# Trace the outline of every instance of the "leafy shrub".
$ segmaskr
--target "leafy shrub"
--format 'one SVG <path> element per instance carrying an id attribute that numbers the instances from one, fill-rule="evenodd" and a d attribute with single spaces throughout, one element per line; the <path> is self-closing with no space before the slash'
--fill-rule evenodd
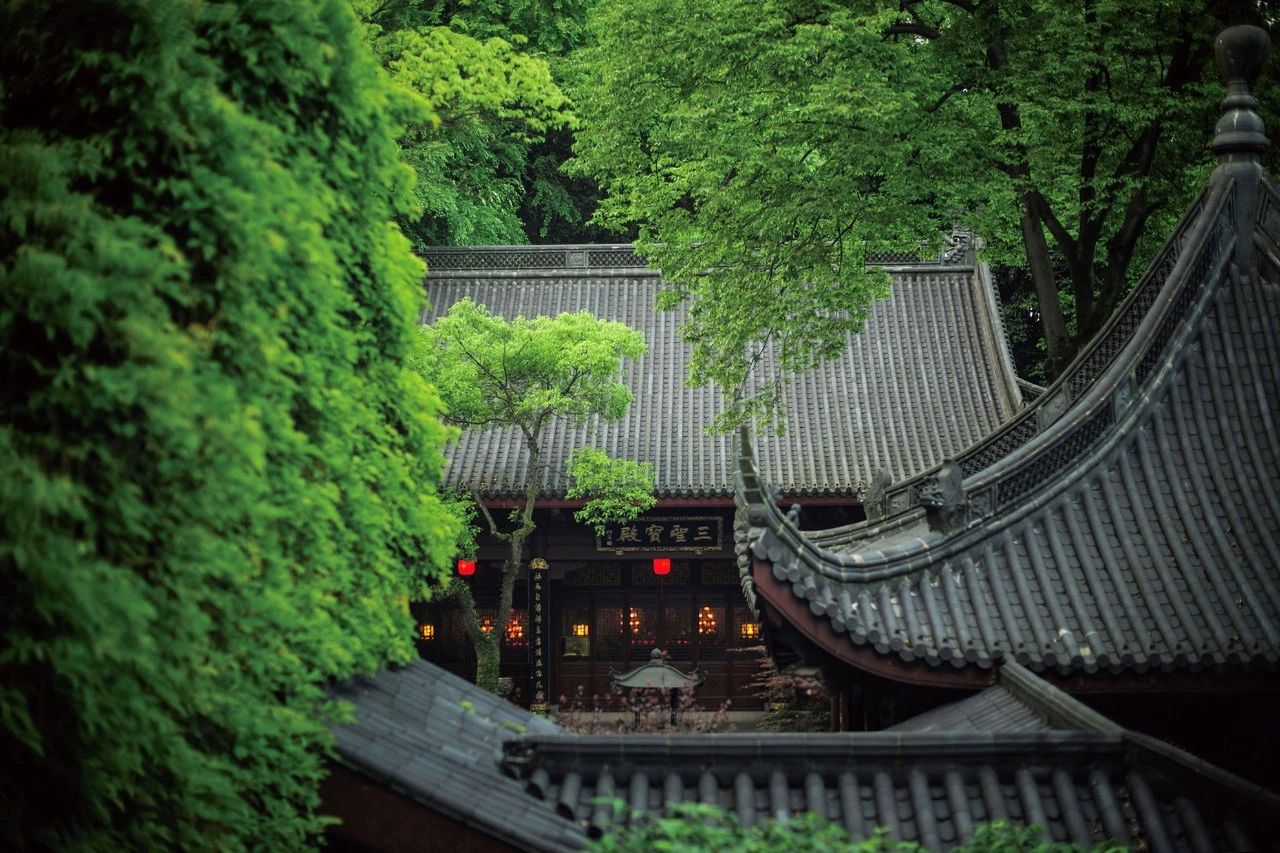
<path id="1" fill-rule="evenodd" d="M 592 843 L 591 849 L 603 853 L 650 853 L 654 851 L 713 851 L 717 853 L 825 853 L 832 851 L 851 853 L 923 853 L 927 849 L 914 842 L 893 840 L 882 827 L 867 839 L 855 839 L 841 826 L 812 813 L 803 813 L 786 822 L 768 821 L 744 828 L 734 815 L 712 805 L 697 803 L 682 803 L 674 806 L 668 816 L 647 814 L 635 816 L 631 824 L 609 833 Z M 1004 821 L 976 825 L 971 841 L 952 849 L 958 853 L 1012 853 L 1026 851 L 1037 853 L 1074 853 L 1084 850 L 1079 845 L 1044 840 L 1044 829 L 1038 826 L 1024 826 Z M 1090 853 L 1116 853 L 1126 848 L 1111 842 L 1103 842 L 1090 849 Z M 621 800 L 613 800 L 615 815 L 626 810 Z"/>
<path id="2" fill-rule="evenodd" d="M 434 495 L 445 435 L 434 391 L 403 367 L 419 305 L 422 268 L 391 221 L 413 179 L 397 159 L 391 115 L 412 109 L 384 79 L 342 0 L 164 3 L 135 0 L 18 0 L 0 7 L 0 518 L 0 578 L 3 582 L 0 715 L 1 817 L 9 847 L 291 849 L 313 841 L 325 823 L 314 814 L 335 710 L 325 696 L 325 681 L 411 657 L 411 622 L 398 601 L 420 592 L 452 550 L 455 526 Z"/>

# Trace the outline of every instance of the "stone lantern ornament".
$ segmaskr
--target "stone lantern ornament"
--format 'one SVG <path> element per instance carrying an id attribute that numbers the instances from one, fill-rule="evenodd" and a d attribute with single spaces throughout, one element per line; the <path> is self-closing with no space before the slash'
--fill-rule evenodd
<path id="1" fill-rule="evenodd" d="M 620 674 L 610 668 L 610 679 L 614 686 L 620 688 L 665 690 L 669 692 L 670 702 L 670 725 L 676 725 L 680 691 L 686 688 L 695 688 L 704 682 L 706 675 L 700 664 L 692 673 L 684 673 L 665 662 L 663 651 L 655 646 L 647 663 L 628 672 Z"/>

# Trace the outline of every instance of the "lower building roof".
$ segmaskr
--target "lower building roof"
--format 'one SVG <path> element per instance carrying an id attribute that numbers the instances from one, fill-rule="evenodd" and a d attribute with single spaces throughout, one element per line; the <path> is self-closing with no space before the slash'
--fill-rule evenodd
<path id="1" fill-rule="evenodd" d="M 524 849 L 561 850 L 584 846 L 588 839 L 686 802 L 717 804 L 746 825 L 814 812 L 846 827 L 859 840 L 884 826 L 891 838 L 917 842 L 930 850 L 948 850 L 969 839 L 981 822 L 1003 819 L 1043 826 L 1049 839 L 1090 845 L 1108 839 L 1150 850 L 1260 849 L 1270 842 L 1274 815 L 1280 813 L 1280 798 L 1153 738 L 1120 728 L 1014 663 L 1001 670 L 1000 686 L 889 731 L 855 734 L 746 734 L 579 736 L 536 718 L 423 661 L 352 684 L 342 694 L 355 703 L 356 722 L 337 730 L 339 760 L 401 794 Z M 974 714 L 975 708 L 998 706 L 1001 714 Z"/>

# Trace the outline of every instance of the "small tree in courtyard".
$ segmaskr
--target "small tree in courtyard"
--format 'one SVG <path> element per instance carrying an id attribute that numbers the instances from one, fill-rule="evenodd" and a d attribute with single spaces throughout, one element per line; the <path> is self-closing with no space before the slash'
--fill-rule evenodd
<path id="1" fill-rule="evenodd" d="M 460 602 L 464 627 L 477 656 L 477 684 L 492 690 L 496 686 L 500 648 L 511 611 L 515 583 L 524 560 L 527 540 L 535 530 L 534 511 L 546 462 L 543 444 L 548 428 L 558 417 L 583 422 L 592 417 L 615 422 L 625 414 L 632 396 L 619 378 L 623 360 L 639 358 L 647 348 L 642 334 L 621 323 L 599 320 L 585 311 L 548 317 L 506 319 L 492 315 L 487 308 L 468 299 L 455 303 L 443 317 L 422 329 L 415 366 L 440 388 L 450 422 L 469 429 L 514 428 L 528 453 L 523 498 L 502 523 L 494 517 L 477 492 L 471 495 L 486 532 L 507 544 L 494 631 L 483 631 L 470 588 L 456 579 L 444 593 Z M 574 484 L 566 496 L 588 500 L 574 518 L 599 530 L 607 523 L 631 520 L 654 504 L 652 465 L 612 458 L 597 449 L 583 447 L 574 452 L 567 463 Z"/>

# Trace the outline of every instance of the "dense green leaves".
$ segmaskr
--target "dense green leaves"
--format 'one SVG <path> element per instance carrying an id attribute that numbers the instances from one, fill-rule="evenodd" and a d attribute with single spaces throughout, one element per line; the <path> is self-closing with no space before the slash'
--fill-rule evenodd
<path id="1" fill-rule="evenodd" d="M 674 285 L 670 300 L 690 299 L 688 334 L 696 344 L 692 381 L 715 381 L 736 398 L 727 420 L 776 414 L 776 386 L 753 374 L 768 346 L 791 371 L 835 355 L 885 284 L 862 269 L 868 250 L 936 248 L 943 233 L 960 224 L 985 237 L 992 260 L 1030 267 L 1055 364 L 1103 321 L 1208 171 L 1206 140 L 1218 88 L 1209 69 L 1211 39 L 1221 23 L 1200 3 L 1049 2 L 1038 0 L 992 3 L 793 0 L 602 0 L 593 18 L 595 42 L 584 52 L 573 95 L 580 122 L 572 168 L 599 180 L 608 194 L 597 218 L 616 227 L 638 225 L 643 247 Z M 1068 316 L 1059 307 L 1053 265 L 1063 268 Z"/>
<path id="2" fill-rule="evenodd" d="M 384 79 L 345 3 L 16 3 L 0 12 L 0 451 L 0 570 L 3 574 L 3 824 L 10 847 L 294 849 L 313 839 L 323 824 L 314 812 L 334 713 L 323 684 L 412 655 L 411 623 L 401 602 L 438 578 L 453 549 L 457 523 L 432 492 L 443 462 L 438 396 L 403 366 L 420 300 L 421 268 L 391 220 L 412 180 L 398 159 L 389 115 L 414 109 Z"/>
<path id="3" fill-rule="evenodd" d="M 839 850 L 848 853 L 923 853 L 927 848 L 915 842 L 893 840 L 882 827 L 866 839 L 855 839 L 843 827 L 809 811 L 785 821 L 765 821 L 746 828 L 739 823 L 736 816 L 716 806 L 699 803 L 678 803 L 669 815 L 639 814 L 627 826 L 593 841 L 591 849 L 600 853 L 646 853 L 650 851 L 740 853 L 822 853 Z M 1041 826 L 1024 826 L 1006 821 L 991 821 L 975 826 L 971 839 L 954 847 L 955 853 L 1084 853 L 1084 846 L 1050 840 Z M 1113 842 L 1102 842 L 1089 849 L 1091 853 L 1118 853 L 1128 848 Z M 614 801 L 615 812 L 626 808 L 621 801 Z"/>
<path id="4" fill-rule="evenodd" d="M 618 380 L 622 359 L 637 359 L 647 350 L 643 335 L 621 323 L 599 320 L 586 311 L 547 317 L 505 319 L 491 314 L 486 306 L 465 299 L 452 305 L 447 313 L 420 331 L 425 343 L 417 367 L 424 376 L 432 377 L 446 400 L 449 421 L 468 427 L 515 426 L 528 441 L 537 442 L 551 417 L 565 416 L 581 421 L 593 414 L 612 421 L 623 416 L 631 399 L 630 391 Z"/>
<path id="5" fill-rule="evenodd" d="M 915 110 L 917 95 L 894 86 L 885 74 L 894 57 L 874 20 L 828 3 L 800 9 L 800 4 L 642 0 L 600 4 L 596 45 L 581 55 L 588 69 L 575 96 L 584 122 L 577 139 L 575 168 L 598 178 L 609 194 L 597 216 L 614 226 L 639 223 L 642 247 L 675 287 L 668 299 L 693 298 L 685 333 L 696 343 L 691 380 L 716 383 L 733 394 L 763 393 L 754 400 L 741 395 L 725 422 L 773 411 L 777 387 L 743 388 L 768 347 L 792 370 L 842 351 L 848 331 L 860 328 L 872 299 L 887 293 L 887 277 L 864 270 L 867 249 L 914 248 L 921 237 L 937 232 L 937 218 L 913 215 L 931 191 L 914 179 L 897 119 Z"/>
<path id="6" fill-rule="evenodd" d="M 641 463 L 624 459 L 614 459 L 594 448 L 578 448 L 570 457 L 569 466 L 573 484 L 565 495 L 570 499 L 584 499 L 588 502 L 574 514 L 575 520 L 594 528 L 598 534 L 603 535 L 606 524 L 629 521 L 654 506 L 657 500 L 652 495 L 655 479 L 653 464 L 646 462 Z"/>
<path id="7" fill-rule="evenodd" d="M 534 151 L 553 132 L 566 132 L 573 122 L 566 97 L 552 75 L 551 62 L 581 38 L 584 14 L 581 3 L 502 2 L 470 3 L 460 7 L 453 3 L 357 1 L 356 7 L 368 24 L 368 38 L 395 82 L 427 105 L 427 119 L 411 123 L 400 140 L 404 160 L 416 169 L 415 210 L 400 220 L 417 251 L 431 245 L 524 243 L 527 239 L 522 215 L 540 220 L 544 229 L 549 222 L 582 217 L 567 194 L 566 181 Z"/>

